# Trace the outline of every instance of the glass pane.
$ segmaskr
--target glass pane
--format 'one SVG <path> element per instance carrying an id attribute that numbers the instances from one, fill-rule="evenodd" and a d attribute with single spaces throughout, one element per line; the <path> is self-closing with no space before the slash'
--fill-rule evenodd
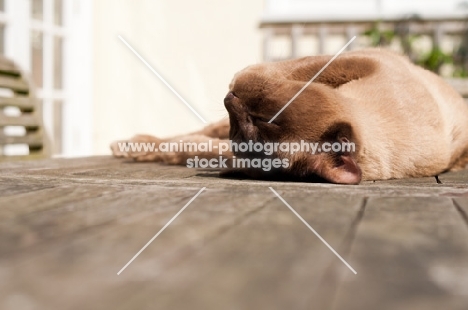
<path id="1" fill-rule="evenodd" d="M 52 151 L 54 155 L 57 155 L 62 153 L 63 123 L 63 102 L 59 100 L 55 100 L 53 103 L 53 149 Z"/>
<path id="2" fill-rule="evenodd" d="M 31 15 L 32 19 L 43 20 L 43 0 L 31 0 Z"/>
<path id="3" fill-rule="evenodd" d="M 55 0 L 54 9 L 54 22 L 55 24 L 60 26 L 63 25 L 63 0 Z"/>
<path id="4" fill-rule="evenodd" d="M 3 25 L 0 25 L 0 54 L 4 54 L 5 38 L 5 34 L 4 36 L 5 30 L 5 25 L 1 24 Z"/>
<path id="5" fill-rule="evenodd" d="M 0 0 L 0 11 L 5 11 L 5 1 L 4 0 Z"/>
<path id="6" fill-rule="evenodd" d="M 55 36 L 54 39 L 54 88 L 57 89 L 62 89 L 63 85 L 63 38 L 61 37 Z"/>
<path id="7" fill-rule="evenodd" d="M 35 84 L 38 88 L 43 86 L 43 36 L 42 32 L 36 31 L 31 31 L 31 49 L 32 60 L 31 58 L 33 80 Z"/>

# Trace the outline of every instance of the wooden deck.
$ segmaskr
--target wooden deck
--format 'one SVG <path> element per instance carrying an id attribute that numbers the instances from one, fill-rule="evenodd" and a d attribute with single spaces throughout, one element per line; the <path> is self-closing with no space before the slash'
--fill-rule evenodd
<path id="1" fill-rule="evenodd" d="M 219 179 L 216 171 L 199 170 L 148 163 L 132 163 L 107 157 L 56 159 L 43 161 L 0 163 L 0 309 L 245 309 L 342 309 L 346 310 L 407 309 L 468 309 L 468 171 L 441 175 L 441 185 L 431 178 L 365 183 L 358 186 L 342 186 L 326 184 L 286 183 Z M 268 189 L 273 188 L 357 271 L 355 275 Z M 118 276 L 117 272 L 203 187 L 208 188 Z"/>

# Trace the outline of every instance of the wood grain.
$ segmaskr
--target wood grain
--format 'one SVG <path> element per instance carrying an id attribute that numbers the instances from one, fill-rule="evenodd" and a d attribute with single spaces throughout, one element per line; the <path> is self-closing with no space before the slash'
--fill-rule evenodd
<path id="1" fill-rule="evenodd" d="M 25 114 L 26 115 L 16 116 L 5 116 L 0 114 L 0 125 L 1 127 L 6 126 L 15 126 L 34 127 L 38 127 L 40 123 L 36 116 Z"/>
<path id="2" fill-rule="evenodd" d="M 9 106 L 21 108 L 20 109 L 28 110 L 32 111 L 35 107 L 35 105 L 32 98 L 27 97 L 22 96 L 24 97 L 0 97 L 0 108 L 4 108 Z"/>
<path id="3" fill-rule="evenodd" d="M 15 144 L 26 144 L 30 146 L 42 146 L 43 144 L 43 135 L 41 131 L 37 131 L 35 132 L 27 133 L 26 135 L 22 136 L 11 136 L 1 135 L 0 133 L 0 145 Z"/>
<path id="4" fill-rule="evenodd" d="M 219 179 L 217 170 L 197 170 L 151 163 L 138 163 L 104 156 L 100 157 L 0 163 L 0 309 L 172 309 L 465 309 L 467 304 L 468 254 L 468 198 L 467 171 L 441 175 L 442 185 L 431 178 L 370 182 L 357 186 Z M 207 188 L 119 277 L 117 273 L 203 186 Z M 273 187 L 359 274 L 353 274 L 269 189 Z"/>
<path id="5" fill-rule="evenodd" d="M 468 232 L 463 221 L 449 198 L 371 198 L 367 205 L 365 214 L 360 224 L 352 249 L 350 260 L 356 261 L 356 267 L 360 271 L 356 277 L 346 275 L 337 295 L 334 309 L 465 309 L 468 304 Z"/>
<path id="6" fill-rule="evenodd" d="M 23 93 L 27 94 L 29 91 L 29 87 L 27 83 L 28 82 L 26 82 L 20 78 L 12 76 L 4 75 L 0 75 L 0 87 L 5 88 L 7 88 L 13 90 L 14 92 Z"/>

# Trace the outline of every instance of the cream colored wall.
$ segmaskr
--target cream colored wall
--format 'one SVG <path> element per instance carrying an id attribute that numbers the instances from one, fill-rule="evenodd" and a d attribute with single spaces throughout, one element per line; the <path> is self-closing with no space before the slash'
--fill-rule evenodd
<path id="1" fill-rule="evenodd" d="M 229 82 L 234 73 L 246 66 L 261 61 L 261 34 L 258 28 L 258 24 L 263 7 L 263 0 L 112 0 L 94 0 L 93 77 L 93 148 L 95 154 L 109 154 L 108 145 L 113 140 L 127 138 L 137 133 L 147 133 L 159 136 L 168 136 L 202 128 L 204 124 L 158 80 L 130 51 L 117 37 L 120 33 L 169 82 L 209 123 L 227 116 L 223 104 L 223 100 Z"/>

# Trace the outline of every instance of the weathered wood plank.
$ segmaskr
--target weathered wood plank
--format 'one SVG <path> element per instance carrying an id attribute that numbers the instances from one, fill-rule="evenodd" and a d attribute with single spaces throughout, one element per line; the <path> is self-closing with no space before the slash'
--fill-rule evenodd
<path id="1" fill-rule="evenodd" d="M 78 165 L 65 169 L 58 167 L 52 167 L 48 169 L 34 168 L 20 172 L 15 169 L 7 170 L 3 174 L 4 177 L 8 177 L 13 183 L 15 179 L 30 180 L 41 180 L 44 182 L 56 182 L 60 179 L 60 184 L 76 185 L 85 184 L 102 184 L 115 185 L 119 184 L 138 185 L 159 185 L 176 187 L 180 186 L 203 187 L 202 184 L 209 185 L 214 184 L 217 179 L 217 172 L 210 174 L 210 178 L 206 177 L 195 177 L 199 171 L 192 169 L 172 167 L 155 164 L 142 164 L 126 163 L 121 161 L 107 166 L 105 161 L 101 164 L 97 164 L 93 167 L 87 166 L 82 167 Z"/>
<path id="2" fill-rule="evenodd" d="M 57 159 L 23 163 L 0 163 L 0 308 L 10 307 L 21 309 L 24 302 L 38 309 L 109 309 L 230 309 L 329 309 L 334 305 L 336 309 L 462 309 L 465 300 L 468 225 L 452 202 L 457 202 L 460 210 L 468 210 L 466 171 L 442 175 L 443 184 L 439 185 L 431 178 L 366 183 L 356 186 L 218 179 L 216 171 L 190 169 L 151 163 L 136 164 L 126 160 L 97 157 L 77 159 Z M 271 185 L 359 272 L 355 277 L 268 189 Z M 209 187 L 119 276 L 115 274 L 203 186 Z M 364 197 L 371 197 L 365 213 L 360 212 Z"/>
<path id="3" fill-rule="evenodd" d="M 121 303 L 140 291 L 141 283 L 151 282 L 158 278 L 158 274 L 163 273 L 183 262 L 225 233 L 257 209 L 263 201 L 253 190 L 248 195 L 231 191 L 203 193 L 142 255 L 125 272 L 126 278 L 118 277 L 116 273 L 199 189 L 188 189 L 184 191 L 173 189 L 165 189 L 161 198 L 161 191 L 151 196 L 149 188 L 145 195 L 129 195 L 125 201 L 120 198 L 115 201 L 115 205 L 95 202 L 88 209 L 69 211 L 68 220 L 60 215 L 56 223 L 64 227 L 87 214 L 94 218 L 94 224 L 106 213 L 98 212 L 93 216 L 91 208 L 109 206 L 108 214 L 114 214 L 118 221 L 82 229 L 73 233 L 69 232 L 55 238 L 46 240 L 38 245 L 20 249 L 7 258 L 0 258 L 0 265 L 8 271 L 0 285 L 0 300 L 7 300 L 17 287 L 36 307 L 53 309 L 60 308 L 81 309 L 101 305 L 102 309 L 118 307 Z M 188 196 L 182 201 L 170 200 L 173 195 L 182 192 Z M 231 204 L 239 193 L 239 204 Z M 51 291 L 60 290 L 61 294 L 52 296 Z M 121 214 L 124 208 L 128 209 L 126 214 Z M 46 227 L 52 223 L 45 223 L 40 227 Z"/>
<path id="4" fill-rule="evenodd" d="M 0 55 L 0 65 L 6 68 L 12 69 L 16 69 L 14 62 L 8 59 L 2 55 Z"/>
<path id="5" fill-rule="evenodd" d="M 27 133 L 25 136 L 9 136 L 0 134 L 0 145 L 15 144 L 27 144 L 31 146 L 42 146 L 43 144 L 43 136 L 42 132 L 38 132 Z"/>
<path id="6" fill-rule="evenodd" d="M 456 172 L 445 173 L 438 176 L 442 184 L 437 184 L 435 177 L 416 178 L 398 179 L 389 180 L 383 181 L 376 181 L 375 184 L 379 186 L 386 185 L 412 185 L 412 184 L 425 187 L 425 186 L 429 186 L 442 188 L 446 187 L 461 188 L 468 188 L 468 169 Z"/>
<path id="7" fill-rule="evenodd" d="M 463 221 L 450 199 L 434 198 L 370 198 L 362 221 L 359 225 L 350 258 L 358 272 L 358 276 L 346 275 L 336 297 L 334 309 L 461 309 L 465 309 L 468 304 L 468 232 Z"/>
<path id="8" fill-rule="evenodd" d="M 43 159 L 47 157 L 42 151 L 41 147 L 40 149 L 34 149 L 30 150 L 28 155 L 16 155 L 12 156 L 0 155 L 0 161 L 3 162 L 15 162 L 13 161 L 20 162 L 35 161 Z"/>
<path id="9" fill-rule="evenodd" d="M 198 255 L 165 272 L 158 274 L 158 277 L 147 281 L 147 287 L 143 288 L 121 304 L 117 309 L 127 309 L 132 306 L 141 309 L 159 308 L 164 309 L 235 309 L 311 309 L 315 305 L 326 305 L 328 300 L 321 300 L 322 296 L 314 294 L 318 289 L 330 263 L 339 260 L 285 205 L 274 196 L 263 195 L 264 206 L 256 212 L 199 251 Z M 362 199 L 358 197 L 343 197 L 303 196 L 299 198 L 297 193 L 284 192 L 283 196 L 337 251 L 341 251 L 362 203 Z M 143 254 L 145 259 L 154 259 L 162 251 L 155 247 Z M 122 278 L 136 282 L 135 270 L 130 269 Z M 337 267 L 344 272 L 351 272 L 342 264 Z M 148 270 L 150 265 L 140 267 Z M 264 187 L 265 195 L 270 190 Z"/>
<path id="10" fill-rule="evenodd" d="M 27 97 L 0 97 L 0 108 L 4 108 L 10 106 L 17 107 L 23 110 L 27 110 L 31 111 L 35 109 L 34 99 Z"/>
<path id="11" fill-rule="evenodd" d="M 11 77 L 3 75 L 0 75 L 0 87 L 3 88 L 7 88 L 19 93 L 29 93 L 29 85 L 23 79 L 15 77 Z"/>
<path id="12" fill-rule="evenodd" d="M 75 168 L 91 169 L 99 167 L 104 167 L 112 165 L 116 167 L 121 166 L 128 160 L 111 158 L 110 156 L 96 156 L 92 157 L 70 158 L 63 158 L 45 159 L 36 161 L 22 162 L 0 162 L 0 168 L 3 176 L 12 175 L 10 176 L 21 175 L 27 175 L 34 171 L 46 171 L 50 169 L 61 169 L 64 171 Z"/>
<path id="13" fill-rule="evenodd" d="M 98 157 L 93 158 L 49 160 L 38 162 L 8 164 L 0 165 L 0 169 L 4 168 L 1 174 L 12 178 L 54 180 L 61 177 L 61 181 L 70 184 L 95 183 L 101 184 L 105 183 L 112 184 L 158 184 L 166 186 L 176 186 L 183 185 L 215 188 L 222 189 L 230 185 L 262 187 L 280 184 L 286 190 L 290 189 L 327 194 L 349 194 L 367 196 L 414 196 L 423 197 L 440 196 L 455 197 L 468 196 L 468 186 L 466 182 L 468 171 L 444 174 L 440 177 L 444 184 L 437 184 L 433 177 L 427 178 L 370 182 L 366 182 L 358 186 L 343 186 L 328 184 L 294 183 L 290 182 L 268 182 L 252 180 L 240 180 L 220 179 L 216 170 L 190 169 L 180 166 L 170 166 L 157 163 L 135 163 L 130 160 L 115 159 L 108 157 Z M 36 169 L 45 165 L 49 169 Z"/>
<path id="14" fill-rule="evenodd" d="M 63 237 L 81 230 L 99 226 L 124 217 L 147 212 L 164 211 L 167 203 L 174 203 L 186 198 L 188 194 L 184 191 L 169 191 L 163 188 L 150 187 L 126 189 L 120 186 L 111 187 L 107 186 L 80 186 L 79 188 L 63 187 L 48 189 L 30 194 L 24 194 L 19 196 L 3 198 L 0 203 L 6 207 L 0 209 L 0 257 L 11 255 L 26 247 L 33 246 L 55 238 Z M 165 199 L 166 204 L 158 203 L 158 199 Z"/>
<path id="15" fill-rule="evenodd" d="M 468 229 L 468 197 L 466 198 L 454 198 L 454 203 L 460 213 L 461 216 L 465 221 Z"/>
<path id="16" fill-rule="evenodd" d="M 4 223 L 9 220 L 16 221 L 23 221 L 22 216 L 29 216 L 55 209 L 60 209 L 64 208 L 74 209 L 74 203 L 101 196 L 113 194 L 122 190 L 121 186 L 111 187 L 113 186 L 85 185 L 80 186 L 64 185 L 54 185 L 53 187 L 7 196 L 0 197 L 0 222 Z"/>
<path id="17" fill-rule="evenodd" d="M 11 116 L 7 116 L 0 114 L 0 127 L 9 126 L 16 126 L 35 127 L 39 127 L 40 123 L 40 121 L 37 117 L 36 115 L 32 115 L 26 114 L 19 116 L 15 117 Z"/>
<path id="18" fill-rule="evenodd" d="M 21 72 L 13 66 L 7 64 L 1 63 L 0 64 L 0 73 L 3 74 L 14 76 L 20 76 L 21 74 Z"/>
<path id="19" fill-rule="evenodd" d="M 4 177 L 0 173 L 0 197 L 11 196 L 43 189 L 55 187 L 52 184 L 38 180 L 25 180 L 17 179 L 13 180 Z"/>

